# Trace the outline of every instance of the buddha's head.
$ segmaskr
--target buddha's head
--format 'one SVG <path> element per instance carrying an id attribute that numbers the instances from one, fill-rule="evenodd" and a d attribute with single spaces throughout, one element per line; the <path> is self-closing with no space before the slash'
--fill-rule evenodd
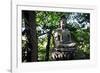
<path id="1" fill-rule="evenodd" d="M 60 27 L 61 29 L 65 29 L 66 25 L 66 17 L 63 15 L 60 20 Z"/>

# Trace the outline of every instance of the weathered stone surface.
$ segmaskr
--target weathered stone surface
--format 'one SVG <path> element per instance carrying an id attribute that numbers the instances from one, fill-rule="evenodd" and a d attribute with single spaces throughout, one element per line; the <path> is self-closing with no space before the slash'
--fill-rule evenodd
<path id="1" fill-rule="evenodd" d="M 75 49 L 76 43 L 72 41 L 71 37 L 71 33 L 66 27 L 65 29 L 65 24 L 67 23 L 64 23 L 64 19 L 61 19 L 60 26 L 60 28 L 56 29 L 54 32 L 54 42 L 55 46 L 51 54 L 52 61 L 53 60 L 66 60 L 73 59 L 73 57 L 76 47 Z"/>

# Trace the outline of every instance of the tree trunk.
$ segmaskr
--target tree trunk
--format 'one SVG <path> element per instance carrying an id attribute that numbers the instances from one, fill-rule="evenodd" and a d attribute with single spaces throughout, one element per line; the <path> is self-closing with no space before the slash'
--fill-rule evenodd
<path id="1" fill-rule="evenodd" d="M 50 42 L 52 30 L 51 28 L 49 32 L 48 33 L 48 37 L 47 35 L 48 39 L 48 40 L 46 48 L 46 53 L 45 60 L 48 61 L 49 59 L 49 54 L 50 46 Z"/>
<path id="2" fill-rule="evenodd" d="M 36 19 L 35 21 L 36 17 L 36 13 L 33 11 L 22 11 L 23 16 L 24 14 L 25 24 L 25 29 L 27 30 L 26 34 L 28 41 L 27 55 L 27 62 L 33 62 L 38 60 L 38 42 L 37 37 L 36 24 Z"/>

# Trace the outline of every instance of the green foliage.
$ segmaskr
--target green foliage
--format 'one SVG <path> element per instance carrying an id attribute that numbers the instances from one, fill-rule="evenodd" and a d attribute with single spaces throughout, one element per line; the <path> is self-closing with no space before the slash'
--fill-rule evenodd
<path id="1" fill-rule="evenodd" d="M 38 39 L 38 60 L 43 61 L 45 60 L 45 54 L 47 42 L 47 35 L 43 36 L 40 36 Z"/>
<path id="2" fill-rule="evenodd" d="M 52 12 L 48 11 L 50 12 L 46 11 L 38 11 L 35 13 L 37 13 L 36 17 L 36 21 L 38 26 L 43 26 L 43 28 L 49 29 L 50 28 L 54 29 L 57 28 L 57 27 L 59 24 L 61 16 L 65 14 L 61 12 Z"/>

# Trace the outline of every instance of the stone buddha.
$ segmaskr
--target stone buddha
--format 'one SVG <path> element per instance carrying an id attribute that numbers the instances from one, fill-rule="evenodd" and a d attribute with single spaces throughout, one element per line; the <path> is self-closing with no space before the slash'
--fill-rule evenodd
<path id="1" fill-rule="evenodd" d="M 72 42 L 71 38 L 71 34 L 69 30 L 65 27 L 66 25 L 66 21 L 63 17 L 60 22 L 60 27 L 55 30 L 54 33 L 54 43 L 55 41 L 54 45 L 55 43 L 54 52 L 52 54 L 52 58 L 54 59 L 59 59 L 57 60 L 63 59 L 61 60 L 66 59 L 68 58 L 66 58 L 68 53 L 72 52 L 75 48 L 76 43 Z M 55 57 L 56 57 L 57 58 L 55 58 Z"/>

